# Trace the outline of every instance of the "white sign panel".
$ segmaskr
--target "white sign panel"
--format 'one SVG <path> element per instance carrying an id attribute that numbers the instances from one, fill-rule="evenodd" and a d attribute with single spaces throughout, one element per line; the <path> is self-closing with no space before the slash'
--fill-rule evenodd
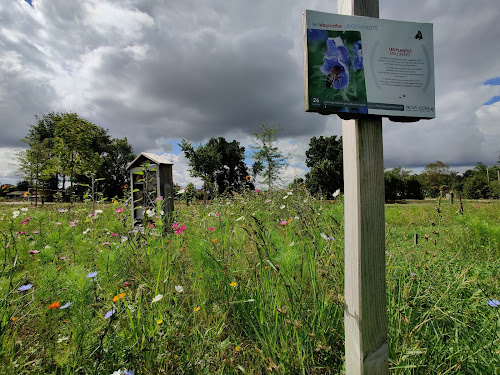
<path id="1" fill-rule="evenodd" d="M 305 110 L 324 114 L 337 113 L 364 114 L 412 118 L 435 118 L 434 62 L 433 45 L 433 25 L 428 23 L 403 22 L 373 18 L 333 14 L 306 10 L 303 16 L 305 76 Z"/>

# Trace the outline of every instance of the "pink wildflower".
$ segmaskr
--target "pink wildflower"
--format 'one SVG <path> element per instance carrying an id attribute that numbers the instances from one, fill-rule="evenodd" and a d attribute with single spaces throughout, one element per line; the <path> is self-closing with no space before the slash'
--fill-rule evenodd
<path id="1" fill-rule="evenodd" d="M 279 223 L 283 226 L 284 226 L 288 223 L 286 222 L 288 221 L 284 220 Z"/>
<path id="2" fill-rule="evenodd" d="M 178 223 L 172 223 L 174 224 L 170 227 L 173 229 L 176 229 L 180 227 L 180 224 Z"/>
<path id="3" fill-rule="evenodd" d="M 115 209 L 116 214 L 117 213 L 120 213 L 124 211 L 124 208 L 118 208 L 120 209 Z"/>
<path id="4" fill-rule="evenodd" d="M 213 231 L 216 229 L 213 227 L 209 227 L 208 229 L 209 231 Z"/>
<path id="5" fill-rule="evenodd" d="M 38 250 L 29 250 L 29 254 L 37 254 L 41 251 Z"/>
<path id="6" fill-rule="evenodd" d="M 186 226 L 184 225 L 176 229 L 175 233 L 177 234 L 181 234 L 186 228 Z"/>

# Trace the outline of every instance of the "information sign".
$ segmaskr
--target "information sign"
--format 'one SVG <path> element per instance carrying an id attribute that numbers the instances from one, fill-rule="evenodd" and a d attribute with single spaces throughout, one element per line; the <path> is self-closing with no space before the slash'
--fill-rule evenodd
<path id="1" fill-rule="evenodd" d="M 420 23 L 396 21 L 365 17 L 340 15 L 306 10 L 303 15 L 305 84 L 305 111 L 327 114 L 364 114 L 417 119 L 429 119 L 435 117 L 434 60 L 433 49 L 433 25 L 429 23 Z"/>

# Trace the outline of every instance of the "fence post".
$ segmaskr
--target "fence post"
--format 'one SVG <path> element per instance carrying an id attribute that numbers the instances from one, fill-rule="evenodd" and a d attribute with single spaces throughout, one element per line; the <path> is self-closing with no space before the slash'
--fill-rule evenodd
<path id="1" fill-rule="evenodd" d="M 385 252 L 384 181 L 382 122 L 380 117 L 372 116 L 364 119 L 342 121 L 344 169 L 345 222 L 345 355 L 346 374 L 388 374 L 387 312 L 386 306 Z M 338 10 L 340 14 L 365 16 L 378 18 L 379 0 L 338 0 Z"/>

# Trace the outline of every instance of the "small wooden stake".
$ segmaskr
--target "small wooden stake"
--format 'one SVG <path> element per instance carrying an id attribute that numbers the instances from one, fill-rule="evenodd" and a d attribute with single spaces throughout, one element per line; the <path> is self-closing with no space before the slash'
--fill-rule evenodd
<path id="1" fill-rule="evenodd" d="M 345 328 L 346 374 L 388 374 L 387 312 L 386 305 L 385 256 L 384 177 L 382 128 L 382 119 L 374 116 L 366 119 L 342 120 L 343 138 L 345 210 Z M 378 18 L 378 0 L 338 0 L 338 9 L 340 14 L 374 17 Z"/>

